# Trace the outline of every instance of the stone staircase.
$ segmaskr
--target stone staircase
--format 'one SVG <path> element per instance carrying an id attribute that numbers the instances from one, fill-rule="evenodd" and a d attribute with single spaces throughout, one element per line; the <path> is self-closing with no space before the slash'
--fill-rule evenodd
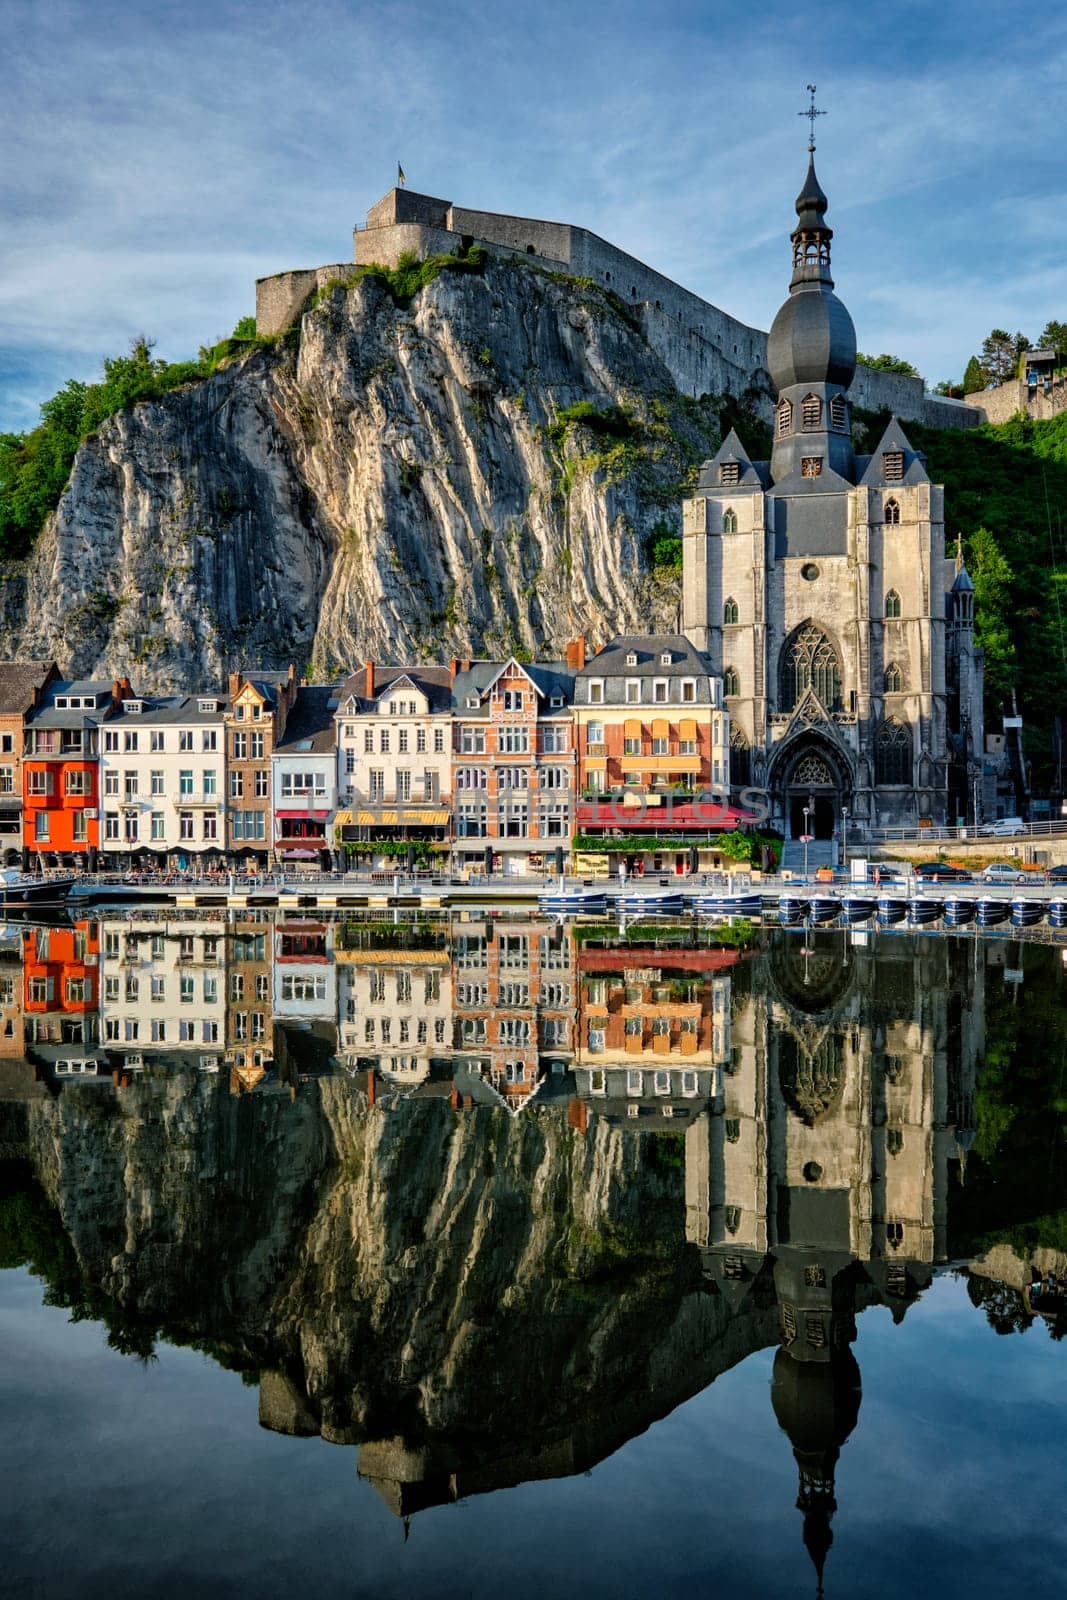
<path id="1" fill-rule="evenodd" d="M 834 865 L 834 843 L 828 840 L 816 840 L 807 846 L 807 856 L 808 876 L 812 876 L 818 867 Z M 804 846 L 799 840 L 787 840 L 784 846 L 781 867 L 782 871 L 789 871 L 799 878 L 804 872 Z"/>

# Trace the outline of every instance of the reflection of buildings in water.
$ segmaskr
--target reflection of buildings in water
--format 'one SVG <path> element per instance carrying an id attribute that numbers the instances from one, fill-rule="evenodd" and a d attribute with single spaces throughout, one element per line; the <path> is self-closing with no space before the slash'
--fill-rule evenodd
<path id="1" fill-rule="evenodd" d="M 192 920 L 133 914 L 100 922 L 100 1037 L 114 1064 L 123 1070 L 138 1070 L 152 1062 L 192 1065 L 203 1071 L 218 1072 L 222 1059 L 226 998 L 226 922 L 222 916 Z"/>
<path id="2" fill-rule="evenodd" d="M 721 1091 L 721 1072 L 731 1053 L 731 982 L 728 970 L 737 963 L 737 953 L 695 949 L 635 949 L 582 949 L 577 960 L 579 979 L 579 1046 L 575 1068 L 575 1087 L 584 1110 L 612 1121 L 624 1120 L 638 1132 L 680 1130 L 699 1113 L 716 1104 Z"/>
<path id="3" fill-rule="evenodd" d="M 881 1300 L 899 1317 L 945 1256 L 949 1162 L 964 1156 L 970 1132 L 953 1120 L 973 1107 L 974 1078 L 984 1043 L 984 986 L 981 966 L 966 983 L 959 966 L 968 957 L 953 940 L 896 940 L 875 952 L 828 938 L 811 947 L 781 934 L 759 958 L 751 990 L 736 1010 L 721 1115 L 702 1114 L 686 1131 L 687 1235 L 703 1250 L 707 1274 L 736 1308 L 770 1275 L 778 1311 L 780 1345 L 772 1390 L 776 1416 L 794 1445 L 805 1540 L 820 1576 L 831 1539 L 836 1456 L 859 1416 L 859 1370 L 851 1353 L 857 1307 Z"/>
<path id="4" fill-rule="evenodd" d="M 97 1059 L 93 1048 L 99 1044 L 100 952 L 98 924 L 86 919 L 71 926 L 23 928 L 22 933 L 22 997 L 24 1044 L 39 1066 L 76 1070 L 80 1061 L 88 1069 Z"/>
<path id="5" fill-rule="evenodd" d="M 240 1093 L 255 1089 L 270 1073 L 274 1058 L 273 998 L 274 917 L 269 911 L 244 908 L 236 910 L 228 924 L 225 1031 L 225 1056 L 231 1092 Z"/>
<path id="6" fill-rule="evenodd" d="M 25 1038 L 23 999 L 23 930 L 16 924 L 0 924 L 0 1060 L 21 1058 L 24 1054 Z"/>
<path id="7" fill-rule="evenodd" d="M 565 1070 L 572 1056 L 575 1006 L 573 944 L 569 930 L 534 920 L 488 919 L 468 922 L 455 931 L 452 952 L 453 974 L 455 1074 L 460 1097 L 479 1098 L 482 1085 L 511 1110 L 519 1109 L 541 1087 L 544 1071 Z"/>
<path id="8" fill-rule="evenodd" d="M 448 952 L 434 949 L 354 949 L 337 951 L 339 1051 L 346 1067 L 377 1070 L 396 1090 L 412 1090 L 428 1080 L 435 1065 L 449 1058 L 452 1039 L 452 972 Z"/>

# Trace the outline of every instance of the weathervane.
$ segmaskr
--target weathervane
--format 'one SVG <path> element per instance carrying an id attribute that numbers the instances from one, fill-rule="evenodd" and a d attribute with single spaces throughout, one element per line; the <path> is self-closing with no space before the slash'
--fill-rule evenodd
<path id="1" fill-rule="evenodd" d="M 816 84 L 808 84 L 806 88 L 811 97 L 810 107 L 797 114 L 809 119 L 809 139 L 808 148 L 810 155 L 815 153 L 815 120 L 818 116 L 827 115 L 826 111 L 816 109 L 815 102 Z"/>

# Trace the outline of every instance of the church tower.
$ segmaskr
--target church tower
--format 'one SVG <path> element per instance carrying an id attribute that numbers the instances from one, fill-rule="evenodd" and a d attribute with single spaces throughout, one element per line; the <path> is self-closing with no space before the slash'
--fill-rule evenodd
<path id="1" fill-rule="evenodd" d="M 858 456 L 854 449 L 850 392 L 856 370 L 856 338 L 851 316 L 834 292 L 828 207 L 809 146 L 808 169 L 797 200 L 789 293 L 774 319 L 768 341 L 768 366 L 776 395 L 771 461 L 752 461 L 735 430 L 701 469 L 695 494 L 683 504 L 683 628 L 721 677 L 732 726 L 731 766 L 737 782 L 767 791 L 772 822 L 790 838 L 808 829 L 824 839 L 840 831 L 844 811 L 853 825 L 883 826 L 956 820 L 965 783 L 953 780 L 953 815 L 948 819 L 950 775 L 973 767 L 981 752 L 981 654 L 973 649 L 973 611 L 953 588 L 958 575 L 944 551 L 943 495 L 896 418 Z"/>

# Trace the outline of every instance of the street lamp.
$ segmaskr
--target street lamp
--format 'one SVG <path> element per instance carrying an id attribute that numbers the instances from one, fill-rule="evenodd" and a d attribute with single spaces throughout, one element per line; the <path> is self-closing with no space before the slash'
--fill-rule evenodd
<path id="1" fill-rule="evenodd" d="M 809 804 L 803 808 L 804 826 L 803 842 L 804 846 L 804 880 L 806 884 L 808 880 L 808 849 L 810 833 L 810 829 L 809 825 L 813 807 Z"/>
<path id="2" fill-rule="evenodd" d="M 848 838 L 847 833 L 849 812 L 847 806 L 842 806 L 842 865 L 847 875 L 848 863 Z"/>

